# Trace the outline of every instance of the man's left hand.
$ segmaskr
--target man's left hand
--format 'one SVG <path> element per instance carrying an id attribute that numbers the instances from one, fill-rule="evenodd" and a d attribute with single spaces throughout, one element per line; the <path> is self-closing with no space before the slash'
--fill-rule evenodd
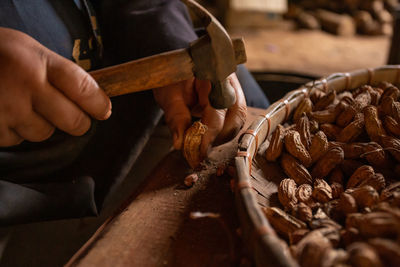
<path id="1" fill-rule="evenodd" d="M 235 74 L 231 74 L 228 78 L 236 93 L 236 102 L 228 109 L 215 109 L 209 104 L 208 96 L 211 90 L 211 85 L 209 81 L 194 79 L 187 80 L 176 84 L 161 88 L 154 89 L 153 92 L 156 100 L 164 111 L 166 122 L 172 134 L 174 148 L 178 150 L 182 149 L 184 134 L 187 128 L 191 127 L 192 115 L 201 117 L 201 122 L 207 126 L 208 130 L 203 137 L 200 149 L 202 157 L 206 157 L 209 149 L 213 145 L 218 145 L 227 142 L 236 136 L 245 123 L 247 111 L 245 98 L 239 82 Z"/>

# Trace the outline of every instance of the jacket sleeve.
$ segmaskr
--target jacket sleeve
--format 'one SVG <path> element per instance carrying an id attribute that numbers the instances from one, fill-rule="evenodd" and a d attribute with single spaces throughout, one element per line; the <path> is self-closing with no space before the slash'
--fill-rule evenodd
<path id="1" fill-rule="evenodd" d="M 97 4 L 100 21 L 105 52 L 105 59 L 108 64 L 113 64 L 144 57 L 171 50 L 188 47 L 189 43 L 197 38 L 190 18 L 186 7 L 181 1 L 177 0 L 107 0 L 97 1 L 92 0 Z"/>

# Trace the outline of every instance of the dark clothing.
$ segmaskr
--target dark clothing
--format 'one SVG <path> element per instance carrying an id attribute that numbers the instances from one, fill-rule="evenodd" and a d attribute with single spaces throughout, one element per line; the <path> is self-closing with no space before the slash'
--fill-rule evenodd
<path id="1" fill-rule="evenodd" d="M 98 214 L 106 197 L 125 177 L 144 146 L 162 114 L 155 102 L 150 91 L 112 98 L 113 114 L 109 120 L 102 122 L 93 122 L 92 127 L 83 137 L 73 137 L 58 131 L 47 141 L 40 143 L 25 142 L 16 147 L 0 149 L 0 225 L 6 225 L 45 220 L 88 216 Z M 0 0 L 0 27 L 7 27 L 19 30 L 28 34 L 50 49 L 67 58 L 73 60 L 87 70 L 103 66 L 115 64 L 171 50 L 185 47 L 197 37 L 193 29 L 186 7 L 179 0 L 94 0 L 90 3 L 86 1 L 60 0 L 56 1 L 44 0 Z M 97 12 L 98 22 L 93 19 L 93 8 Z"/>

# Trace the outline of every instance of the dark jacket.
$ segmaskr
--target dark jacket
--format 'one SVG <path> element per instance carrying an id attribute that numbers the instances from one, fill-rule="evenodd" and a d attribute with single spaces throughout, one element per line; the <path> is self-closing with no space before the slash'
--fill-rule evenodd
<path id="1" fill-rule="evenodd" d="M 111 99 L 113 103 L 113 114 L 110 119 L 104 122 L 94 122 L 88 133 L 81 137 L 73 137 L 57 131 L 48 141 L 40 143 L 25 142 L 16 147 L 0 149 L 0 225 L 6 225 L 45 220 L 88 216 L 98 214 L 107 195 L 111 193 L 125 177 L 144 146 L 160 117 L 161 113 L 150 91 Z M 43 0 L 0 0 L 0 26 L 12 28 L 25 32 L 53 51 L 76 62 L 88 70 L 131 60 L 174 49 L 187 47 L 190 42 L 197 38 L 185 6 L 179 0 L 92 0 L 92 2 L 75 0 L 61 0 L 57 1 Z"/>

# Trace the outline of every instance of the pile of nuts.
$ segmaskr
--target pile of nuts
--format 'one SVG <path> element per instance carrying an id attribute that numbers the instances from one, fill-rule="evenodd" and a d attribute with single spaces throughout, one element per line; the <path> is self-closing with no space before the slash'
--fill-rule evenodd
<path id="1" fill-rule="evenodd" d="M 279 163 L 288 177 L 280 182 L 278 190 L 278 198 L 284 208 L 272 207 L 263 208 L 264 213 L 275 230 L 289 244 L 290 252 L 301 266 L 400 266 L 400 101 L 400 90 L 390 83 L 384 82 L 375 87 L 365 85 L 354 90 L 337 93 L 333 90 L 328 93 L 314 88 L 309 97 L 303 99 L 293 114 L 293 124 L 279 125 L 272 134 L 266 152 L 266 160 Z"/>

